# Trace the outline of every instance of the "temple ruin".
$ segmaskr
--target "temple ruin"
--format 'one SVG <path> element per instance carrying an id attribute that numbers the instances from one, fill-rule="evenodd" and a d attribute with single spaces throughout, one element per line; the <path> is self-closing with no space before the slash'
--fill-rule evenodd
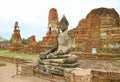
<path id="1" fill-rule="evenodd" d="M 51 48 L 54 46 L 56 39 L 56 37 L 60 32 L 59 28 L 60 30 L 59 23 L 58 14 L 56 9 L 55 8 L 51 8 L 53 9 L 50 9 L 48 17 L 48 32 L 47 32 L 45 37 L 43 37 L 43 39 L 40 44 L 40 52 L 42 52 Z"/>
<path id="2" fill-rule="evenodd" d="M 119 66 L 120 58 L 120 54 L 119 56 L 120 50 L 120 18 L 117 12 L 112 8 L 100 8 L 94 9 L 87 15 L 85 19 L 83 19 L 79 22 L 77 27 L 72 29 L 68 31 L 67 29 L 68 29 L 69 24 L 65 16 L 64 15 L 62 19 L 59 23 L 57 11 L 55 8 L 51 8 L 49 12 L 48 23 L 48 31 L 40 44 L 37 44 L 36 40 L 35 39 L 35 35 L 31 36 L 29 45 L 26 47 L 23 46 L 20 34 L 19 25 L 18 27 L 18 22 L 15 22 L 14 31 L 14 32 L 10 46 L 10 51 L 15 52 L 23 52 L 31 54 L 41 54 L 39 55 L 39 59 L 36 64 L 36 62 L 32 60 L 24 60 L 24 61 L 20 59 L 24 63 L 22 67 L 22 75 L 27 76 L 34 76 L 42 78 L 43 77 L 48 79 L 52 82 L 57 82 L 59 78 L 61 80 L 65 80 L 62 82 L 120 82 L 120 64 Z M 15 62 L 15 63 L 19 60 L 16 58 L 11 58 L 2 56 L 1 55 L 0 60 L 10 62 Z M 60 32 L 61 29 L 61 34 Z"/>
<path id="3" fill-rule="evenodd" d="M 111 8 L 99 8 L 91 10 L 91 11 L 86 17 L 79 22 L 77 27 L 70 30 L 69 31 L 73 32 L 75 35 L 75 50 L 80 52 L 95 53 L 120 53 L 120 37 L 119 39 L 120 33 L 120 19 L 118 14 L 115 9 Z M 51 8 L 48 15 L 48 30 L 46 34 L 47 35 L 43 37 L 42 41 L 38 44 L 36 44 L 37 46 L 34 50 L 34 52 L 32 48 L 32 51 L 29 51 L 30 50 L 30 46 L 29 44 L 29 49 L 25 49 L 30 52 L 32 55 L 32 52 L 36 53 L 40 53 L 45 51 L 51 48 L 55 45 L 56 39 L 60 32 L 60 27 L 59 20 L 58 16 L 57 9 L 53 8 Z M 14 51 L 16 52 L 22 49 L 23 49 L 23 45 L 21 39 L 18 23 L 17 21 L 15 24 L 14 30 L 14 34 L 12 38 L 12 41 L 10 47 L 10 51 Z M 33 42 L 35 42 L 34 40 Z"/>
<path id="4" fill-rule="evenodd" d="M 19 22 L 15 22 L 14 31 L 14 33 L 12 37 L 10 46 L 9 47 L 9 51 L 12 52 L 23 52 L 24 46 L 22 42 L 22 41 L 19 28 L 18 23 Z"/>
<path id="5" fill-rule="evenodd" d="M 30 54 L 38 54 L 39 52 L 39 45 L 37 43 L 34 35 L 33 34 L 30 38 L 30 41 L 28 45 L 25 49 L 25 53 Z"/>
<path id="6" fill-rule="evenodd" d="M 120 19 L 118 14 L 115 10 L 115 9 L 111 8 L 113 9 L 105 8 L 97 8 L 99 9 L 94 9 L 87 15 L 85 19 L 83 19 L 79 22 L 77 27 L 71 30 L 70 31 L 75 33 L 76 43 L 75 41 L 76 51 L 87 52 L 91 53 L 95 53 L 99 52 L 99 53 L 103 52 L 108 53 L 120 53 L 120 36 L 119 38 L 120 34 L 120 22 L 119 18 Z"/>

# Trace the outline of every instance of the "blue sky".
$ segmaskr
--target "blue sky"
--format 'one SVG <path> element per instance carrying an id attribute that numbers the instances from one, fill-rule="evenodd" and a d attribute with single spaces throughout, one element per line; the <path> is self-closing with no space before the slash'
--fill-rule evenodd
<path id="1" fill-rule="evenodd" d="M 15 21 L 18 21 L 19 23 L 21 33 L 21 37 L 23 38 L 27 38 L 31 36 L 31 35 L 35 35 L 37 40 L 37 41 L 42 40 L 42 37 L 46 35 L 48 23 L 48 13 L 51 8 L 56 8 L 58 12 L 59 20 L 60 20 L 63 14 L 65 14 L 67 19 L 68 19 L 69 23 L 69 29 L 75 28 L 78 24 L 78 23 L 81 19 L 86 17 L 86 16 L 92 9 L 101 7 L 114 8 L 115 8 L 118 13 L 120 14 L 120 4 L 119 6 L 120 0 L 0 0 L 0 36 L 5 37 L 3 38 L 9 39 L 11 38 L 11 34 L 13 34 L 14 25 Z"/>

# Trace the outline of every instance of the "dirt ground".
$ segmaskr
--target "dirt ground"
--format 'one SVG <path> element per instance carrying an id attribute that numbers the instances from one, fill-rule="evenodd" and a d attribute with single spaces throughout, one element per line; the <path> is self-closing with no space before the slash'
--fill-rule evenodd
<path id="1" fill-rule="evenodd" d="M 11 64 L 7 63 L 6 66 L 1 66 L 0 69 L 0 82 L 53 82 L 51 81 L 47 81 L 49 80 L 42 79 L 35 77 L 29 76 L 31 77 L 25 77 L 21 75 L 15 76 L 13 75 L 16 75 L 16 65 L 15 64 Z M 14 78 L 11 77 L 14 76 Z"/>

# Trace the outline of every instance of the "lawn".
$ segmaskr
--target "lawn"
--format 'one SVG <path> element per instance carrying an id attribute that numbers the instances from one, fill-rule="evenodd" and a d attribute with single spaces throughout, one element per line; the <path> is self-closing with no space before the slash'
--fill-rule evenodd
<path id="1" fill-rule="evenodd" d="M 0 50 L 0 56 L 15 57 L 16 57 L 28 59 L 32 59 L 36 60 L 39 59 L 39 55 L 34 55 L 21 53 L 14 53 L 10 52 L 7 50 Z"/>

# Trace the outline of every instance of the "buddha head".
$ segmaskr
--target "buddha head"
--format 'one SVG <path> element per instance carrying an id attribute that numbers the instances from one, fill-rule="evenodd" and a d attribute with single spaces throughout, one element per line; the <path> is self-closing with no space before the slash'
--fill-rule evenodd
<path id="1" fill-rule="evenodd" d="M 62 32 L 66 31 L 67 30 L 69 25 L 68 21 L 65 16 L 64 14 L 62 18 L 60 21 L 60 28 Z"/>

